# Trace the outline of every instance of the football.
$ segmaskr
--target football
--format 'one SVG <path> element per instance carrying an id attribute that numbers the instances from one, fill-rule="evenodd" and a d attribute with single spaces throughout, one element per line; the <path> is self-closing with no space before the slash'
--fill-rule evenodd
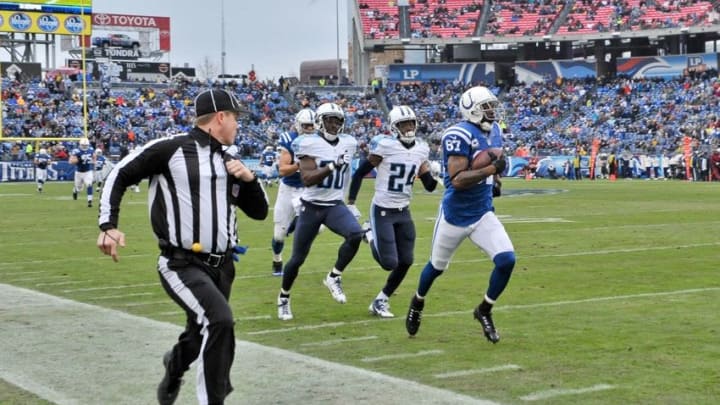
<path id="1" fill-rule="evenodd" d="M 502 157 L 503 153 L 503 148 L 491 148 L 493 147 L 480 151 L 475 154 L 470 167 L 474 170 L 484 168 L 492 163 L 490 152 L 495 155 L 496 159 Z"/>

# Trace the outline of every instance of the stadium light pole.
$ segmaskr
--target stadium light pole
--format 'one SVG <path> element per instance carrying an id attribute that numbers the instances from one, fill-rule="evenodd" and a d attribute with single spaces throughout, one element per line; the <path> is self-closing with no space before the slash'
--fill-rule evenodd
<path id="1" fill-rule="evenodd" d="M 225 61 L 226 57 L 225 28 L 225 21 L 224 17 L 225 13 L 224 6 L 224 0 L 221 0 L 221 74 L 224 76 L 226 73 L 225 67 L 226 67 Z"/>
<path id="2" fill-rule="evenodd" d="M 337 68 L 336 85 L 340 85 L 341 71 L 340 48 L 340 40 L 339 7 L 339 1 L 341 0 L 336 0 L 336 50 Z"/>

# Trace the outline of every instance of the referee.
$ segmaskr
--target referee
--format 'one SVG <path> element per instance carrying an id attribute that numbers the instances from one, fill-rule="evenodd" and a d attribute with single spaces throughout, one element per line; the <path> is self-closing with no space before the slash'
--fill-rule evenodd
<path id="1" fill-rule="evenodd" d="M 268 212 L 267 196 L 252 172 L 223 147 L 232 144 L 237 133 L 240 105 L 230 93 L 222 90 L 207 90 L 198 95 L 195 101 L 197 119 L 194 127 L 189 133 L 153 141 L 121 160 L 107 177 L 100 202 L 98 249 L 118 262 L 118 246 L 125 247 L 125 235 L 118 228 L 121 201 L 127 187 L 149 177 L 148 200 L 152 227 L 160 249 L 157 267 L 162 285 L 167 293 L 187 314 L 186 328 L 172 349 L 163 358 L 166 372 L 158 388 L 157 396 L 160 404 L 171 404 L 176 400 L 184 373 L 197 359 L 197 397 L 200 404 L 221 404 L 232 389 L 229 376 L 234 354 L 234 319 L 228 301 L 235 272 L 232 254 L 237 245 L 237 222 L 235 206 L 239 208 L 250 218 L 264 220 Z"/>

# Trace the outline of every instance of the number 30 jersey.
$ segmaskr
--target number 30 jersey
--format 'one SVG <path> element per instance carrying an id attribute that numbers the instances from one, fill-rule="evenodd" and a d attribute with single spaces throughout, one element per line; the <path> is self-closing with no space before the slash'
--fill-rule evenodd
<path id="1" fill-rule="evenodd" d="M 429 148 L 426 142 L 416 138 L 414 145 L 408 148 L 401 142 L 397 138 L 385 135 L 378 135 L 372 139 L 370 146 L 370 154 L 382 157 L 382 161 L 376 169 L 375 193 L 373 199 L 373 204 L 385 208 L 402 208 L 408 206 L 412 196 L 412 187 L 420 167 L 429 158 Z"/>
<path id="2" fill-rule="evenodd" d="M 318 167 L 323 167 L 338 160 L 338 157 L 345 155 L 354 156 L 357 150 L 357 142 L 355 138 L 346 134 L 339 134 L 337 143 L 333 145 L 323 138 L 320 134 L 301 135 L 293 141 L 292 148 L 297 158 L 313 157 Z M 347 164 L 337 168 L 333 172 L 323 179 L 321 183 L 304 188 L 301 198 L 306 201 L 321 205 L 335 205 L 341 203 L 344 199 L 345 192 L 350 182 L 351 166 Z"/>

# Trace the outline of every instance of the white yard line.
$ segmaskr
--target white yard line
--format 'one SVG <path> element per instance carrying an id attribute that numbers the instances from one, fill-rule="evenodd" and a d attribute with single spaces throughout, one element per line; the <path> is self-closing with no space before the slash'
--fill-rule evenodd
<path id="1" fill-rule="evenodd" d="M 552 389 L 533 393 L 520 397 L 521 400 L 526 401 L 530 401 L 545 400 L 559 396 L 576 395 L 607 390 L 616 388 L 615 386 L 604 384 L 599 384 L 589 387 L 574 389 Z"/>
<path id="2" fill-rule="evenodd" d="M 109 309 L 72 301 L 0 283 L 0 374 L 0 378 L 59 405 L 128 404 L 155 404 L 155 389 L 164 371 L 161 362 L 162 355 L 176 340 L 182 328 L 176 325 L 152 320 Z M 415 404 L 470 404 L 493 405 L 491 401 L 475 398 L 362 369 L 326 361 L 297 353 L 244 341 L 237 341 L 232 379 L 235 390 L 227 400 L 226 404 L 340 404 L 410 403 Z M 195 371 L 187 372 L 177 405 L 195 404 Z"/>
<path id="3" fill-rule="evenodd" d="M 103 296 L 91 297 L 87 299 L 94 301 L 99 300 L 107 300 L 118 299 L 134 297 L 141 296 L 146 296 L 154 294 L 150 292 L 142 292 L 140 293 L 121 294 L 117 295 Z"/>
<path id="4" fill-rule="evenodd" d="M 421 351 L 414 353 L 400 353 L 388 355 L 379 356 L 371 357 L 365 357 L 360 360 L 363 362 L 374 362 L 390 360 L 394 360 L 411 358 L 427 356 L 434 355 L 439 355 L 444 354 L 444 350 L 437 350 L 431 350 Z"/>
<path id="5" fill-rule="evenodd" d="M 67 285 L 80 284 L 91 283 L 95 283 L 95 280 L 72 280 L 70 281 L 53 282 L 43 283 L 37 283 L 36 282 L 35 287 L 46 286 L 52 286 Z"/>
<path id="6" fill-rule="evenodd" d="M 503 371 L 508 371 L 519 370 L 522 368 L 520 366 L 513 364 L 508 364 L 504 365 L 477 369 L 461 370 L 437 374 L 434 375 L 435 378 L 443 379 L 446 378 L 461 377 L 478 374 L 485 374 L 498 372 Z"/>
<path id="7" fill-rule="evenodd" d="M 377 336 L 367 336 L 351 338 L 337 339 L 313 342 L 301 343 L 300 346 L 305 347 L 318 346 L 323 347 L 337 344 L 341 344 L 351 342 L 364 341 L 377 339 Z"/>

